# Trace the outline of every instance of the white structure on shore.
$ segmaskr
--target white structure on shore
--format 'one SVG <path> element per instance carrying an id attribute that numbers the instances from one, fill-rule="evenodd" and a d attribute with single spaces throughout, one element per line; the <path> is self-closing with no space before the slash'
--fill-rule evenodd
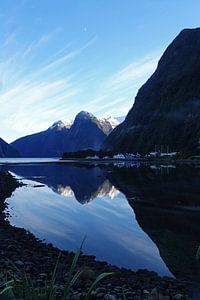
<path id="1" fill-rule="evenodd" d="M 130 153 L 122 154 L 120 153 L 115 155 L 114 154 L 113 159 L 121 159 L 132 160 L 136 160 L 140 158 L 142 156 L 138 153 L 136 154 Z"/>
<path id="2" fill-rule="evenodd" d="M 95 155 L 96 156 L 89 156 L 85 158 L 87 159 L 99 159 L 99 156 Z"/>
<path id="3" fill-rule="evenodd" d="M 126 158 L 124 154 L 119 153 L 119 154 L 114 155 L 113 158 L 114 159 L 125 159 Z"/>
<path id="4" fill-rule="evenodd" d="M 165 152 L 156 151 L 152 152 L 149 152 L 151 153 L 147 156 L 150 157 L 172 157 L 177 155 L 179 153 L 177 152 Z"/>
<path id="5" fill-rule="evenodd" d="M 138 153 L 136 154 L 130 153 L 126 153 L 125 156 L 126 159 L 138 159 L 142 156 Z"/>

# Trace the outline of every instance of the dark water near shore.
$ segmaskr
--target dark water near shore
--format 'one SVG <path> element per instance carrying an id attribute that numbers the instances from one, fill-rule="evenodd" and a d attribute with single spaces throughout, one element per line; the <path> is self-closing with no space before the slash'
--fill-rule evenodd
<path id="1" fill-rule="evenodd" d="M 95 255 L 98 260 L 104 260 L 109 263 L 135 270 L 143 268 L 156 271 L 161 275 L 166 275 L 198 281 L 200 277 L 200 265 L 196 259 L 196 254 L 200 241 L 200 169 L 196 167 L 177 167 L 170 165 L 156 166 L 141 166 L 129 167 L 105 165 L 95 166 L 64 164 L 41 164 L 10 164 L 1 166 L 2 171 L 8 170 L 23 180 L 27 185 L 16 189 L 11 198 L 7 199 L 8 204 L 9 220 L 11 224 L 29 230 L 41 239 L 52 244 L 61 249 L 76 250 L 85 235 L 84 253 Z"/>

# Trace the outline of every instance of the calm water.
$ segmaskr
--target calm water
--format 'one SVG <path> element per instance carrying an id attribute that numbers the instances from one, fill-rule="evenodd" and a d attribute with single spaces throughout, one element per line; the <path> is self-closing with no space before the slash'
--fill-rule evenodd
<path id="1" fill-rule="evenodd" d="M 2 171 L 7 170 L 23 180 L 26 185 L 17 189 L 13 192 L 12 197 L 7 199 L 9 206 L 8 210 L 10 214 L 9 220 L 12 225 L 25 228 L 41 239 L 51 243 L 61 249 L 76 250 L 85 236 L 84 253 L 94 255 L 100 260 L 104 260 L 111 264 L 130 268 L 134 270 L 145 268 L 156 271 L 160 274 L 193 279 L 199 277 L 199 265 L 195 258 L 196 251 L 200 243 L 200 169 L 190 167 L 160 166 L 141 166 L 129 167 L 95 166 L 60 164 L 14 164 L 0 166 Z"/>

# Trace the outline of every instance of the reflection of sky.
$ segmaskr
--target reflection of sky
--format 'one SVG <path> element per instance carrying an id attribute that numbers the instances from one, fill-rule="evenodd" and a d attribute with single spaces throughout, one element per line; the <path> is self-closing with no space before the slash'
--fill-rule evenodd
<path id="1" fill-rule="evenodd" d="M 32 163 L 39 163 L 44 162 L 42 163 L 46 162 L 44 163 L 53 162 L 58 162 L 58 158 L 41 158 L 43 159 L 39 158 L 10 158 L 0 157 L 0 164 L 16 164 L 23 163 L 21 164 L 25 163 L 25 164 L 29 163 L 29 165 Z"/>
<path id="2" fill-rule="evenodd" d="M 156 271 L 161 274 L 170 275 L 169 271 L 160 257 L 157 247 L 139 226 L 135 218 L 135 214 L 122 193 L 116 194 L 116 198 L 112 199 L 108 196 L 98 197 L 88 204 L 82 205 L 76 201 L 73 195 L 67 197 L 54 193 L 51 189 L 46 186 L 38 188 L 33 188 L 30 184 L 36 183 L 28 180 L 29 186 L 22 187 L 16 190 L 11 198 L 7 199 L 11 216 L 9 219 L 12 225 L 25 228 L 41 239 L 44 239 L 61 249 L 76 250 L 80 244 L 84 236 L 86 236 L 86 241 L 84 245 L 84 252 L 88 254 L 93 254 L 99 259 L 120 266 L 134 269 L 145 268 Z"/>

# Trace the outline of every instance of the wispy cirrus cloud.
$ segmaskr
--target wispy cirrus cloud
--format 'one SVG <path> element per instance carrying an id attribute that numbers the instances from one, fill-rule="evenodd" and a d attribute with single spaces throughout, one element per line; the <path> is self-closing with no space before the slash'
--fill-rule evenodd
<path id="1" fill-rule="evenodd" d="M 59 27 L 55 29 L 48 33 L 44 34 L 38 39 L 28 44 L 24 51 L 24 53 L 22 53 L 23 58 L 25 58 L 33 53 L 39 49 L 39 48 L 44 46 L 54 38 L 61 30 L 61 28 Z"/>
<path id="2" fill-rule="evenodd" d="M 71 49 L 69 44 L 48 56 L 45 63 L 43 61 L 35 66 L 32 64 L 36 61 L 32 58 L 35 54 L 37 47 L 44 47 L 47 42 L 53 37 L 53 33 L 50 34 L 42 37 L 36 42 L 32 43 L 28 46 L 18 47 L 18 51 L 13 51 L 8 55 L 0 58 L 0 104 L 2 108 L 0 111 L 0 120 L 3 136 L 8 141 L 12 141 L 13 139 L 23 135 L 42 130 L 50 126 L 50 122 L 54 122 L 58 118 L 66 118 L 66 113 L 70 108 L 73 112 L 77 105 L 74 100 L 77 95 L 81 93 L 81 89 L 80 79 L 76 80 L 76 74 L 72 71 L 68 70 L 68 64 L 79 55 L 96 40 L 92 39 L 80 47 Z M 8 49 L 13 40 L 8 37 L 8 40 L 5 40 L 4 47 Z M 31 59 L 25 60 L 26 56 Z M 77 84 L 78 80 L 79 86 Z"/>
<path id="3" fill-rule="evenodd" d="M 59 27 L 49 32 L 42 34 L 38 39 L 24 44 L 18 40 L 17 30 L 9 34 L 2 42 L 0 47 L 2 50 L 0 54 L 0 104 L 2 109 L 0 111 L 0 123 L 2 132 L 1 136 L 7 141 L 11 141 L 21 136 L 44 130 L 49 127 L 52 123 L 60 119 L 72 118 L 81 110 L 85 109 L 99 116 L 116 116 L 125 115 L 132 106 L 134 97 L 138 89 L 153 72 L 156 66 L 160 53 L 158 52 L 128 64 L 112 73 L 103 78 L 99 78 L 96 70 L 91 68 L 87 63 L 82 64 L 82 69 L 79 65 L 79 59 L 82 54 L 86 54 L 96 41 L 98 37 L 94 37 L 81 45 L 75 47 L 73 42 L 68 42 L 60 47 L 54 49 L 53 52 L 49 52 L 49 45 L 53 43 L 62 30 Z"/>
<path id="4" fill-rule="evenodd" d="M 141 60 L 131 63 L 115 74 L 108 80 L 108 86 L 118 90 L 122 88 L 122 87 L 126 87 L 130 85 L 130 84 L 134 84 L 134 82 L 144 78 L 145 77 L 150 75 L 155 68 L 157 64 L 160 53 L 154 53 L 151 55 L 146 57 L 141 59 Z"/>
<path id="5" fill-rule="evenodd" d="M 98 92 L 98 96 L 93 98 L 87 105 L 88 110 L 92 110 L 99 114 L 106 116 L 112 115 L 117 116 L 126 115 L 129 110 L 132 106 L 136 95 L 138 90 L 141 86 L 155 70 L 162 51 L 158 51 L 141 59 L 132 62 L 116 72 L 104 80 L 99 87 Z"/>
<path id="6" fill-rule="evenodd" d="M 1 46 L 1 48 L 3 48 L 7 47 L 7 46 L 15 41 L 15 33 L 10 33 L 6 38 Z"/>

